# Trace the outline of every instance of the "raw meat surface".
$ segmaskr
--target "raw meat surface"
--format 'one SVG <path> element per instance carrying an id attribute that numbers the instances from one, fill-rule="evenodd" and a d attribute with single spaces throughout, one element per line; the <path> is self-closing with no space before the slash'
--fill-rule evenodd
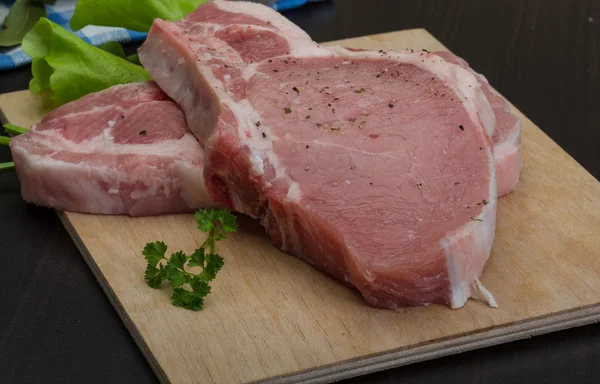
<path id="1" fill-rule="evenodd" d="M 181 109 L 152 82 L 114 86 L 104 91 L 88 95 L 54 110 L 28 132 L 12 139 L 10 145 L 21 185 L 23 198 L 29 202 L 72 212 L 142 216 L 166 213 L 190 212 L 201 207 L 213 206 L 208 197 L 203 180 L 203 150 L 193 135 L 189 132 Z"/>
<path id="2" fill-rule="evenodd" d="M 431 54 L 420 52 L 353 52 L 339 47 L 323 48 L 275 11 L 257 4 L 217 0 L 203 5 L 181 22 L 155 21 L 139 57 L 156 82 L 184 109 L 190 128 L 206 149 L 205 179 L 211 198 L 261 220 L 273 244 L 356 288 L 371 305 L 387 308 L 438 303 L 460 308 L 470 296 L 479 296 L 495 306 L 493 298 L 478 280 L 493 243 L 496 211 L 496 189 L 491 137 L 495 124 L 494 115 L 477 79 L 471 72 Z"/>
<path id="3" fill-rule="evenodd" d="M 443 58 L 448 62 L 455 63 L 471 71 L 480 80 L 484 92 L 495 114 L 496 122 L 496 126 L 492 139 L 494 146 L 494 155 L 496 167 L 496 179 L 498 191 L 498 197 L 504 196 L 514 190 L 518 183 L 522 166 L 521 141 L 521 122 L 519 118 L 511 113 L 509 104 L 500 96 L 496 92 L 490 85 L 484 76 L 473 71 L 469 66 L 466 61 L 448 52 L 436 52 L 435 54 Z"/>

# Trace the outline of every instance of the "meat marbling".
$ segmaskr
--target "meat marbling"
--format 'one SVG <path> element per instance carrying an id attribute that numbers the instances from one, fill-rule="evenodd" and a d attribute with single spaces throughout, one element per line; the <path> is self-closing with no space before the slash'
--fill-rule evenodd
<path id="1" fill-rule="evenodd" d="M 206 149 L 205 179 L 211 198 L 259 219 L 275 245 L 356 288 L 371 305 L 384 308 L 441 303 L 460 308 L 469 297 L 480 296 L 493 306 L 496 301 L 478 280 L 490 253 L 494 236 L 496 209 L 496 187 L 491 139 L 496 120 L 479 82 L 471 72 L 426 52 L 353 52 L 339 47 L 324 48 L 313 42 L 304 32 L 276 12 L 258 4 L 217 0 L 205 4 L 179 22 L 155 21 L 140 52 L 140 60 L 163 90 L 183 107 L 189 127 Z"/>
<path id="2" fill-rule="evenodd" d="M 189 132 L 181 109 L 152 82 L 114 86 L 104 91 L 88 95 L 52 111 L 28 132 L 12 139 L 10 144 L 24 199 L 28 202 L 74 212 L 141 216 L 192 211 L 198 208 L 215 206 L 208 197 L 203 180 L 203 150 L 193 135 Z"/>
<path id="3" fill-rule="evenodd" d="M 513 191 L 518 183 L 522 167 L 521 140 L 521 122 L 519 118 L 510 112 L 510 105 L 493 89 L 484 76 L 472 70 L 465 60 L 449 52 L 439 51 L 434 54 L 451 63 L 459 65 L 473 73 L 480 82 L 483 90 L 494 113 L 496 122 L 495 130 L 490 134 L 494 145 L 494 153 L 496 174 L 497 194 L 499 198 Z M 362 49 L 347 48 L 352 51 L 365 51 Z"/>
<path id="4" fill-rule="evenodd" d="M 496 127 L 493 134 L 492 139 L 494 146 L 494 153 L 496 168 L 496 179 L 498 192 L 497 193 L 499 198 L 513 191 L 518 183 L 522 166 L 521 141 L 521 122 L 519 118 L 510 112 L 510 106 L 490 85 L 484 76 L 475 72 L 471 69 L 466 61 L 451 53 L 447 52 L 436 52 L 435 54 L 443 58 L 449 62 L 458 64 L 472 72 L 482 84 L 483 90 L 495 114 L 496 120 Z"/>

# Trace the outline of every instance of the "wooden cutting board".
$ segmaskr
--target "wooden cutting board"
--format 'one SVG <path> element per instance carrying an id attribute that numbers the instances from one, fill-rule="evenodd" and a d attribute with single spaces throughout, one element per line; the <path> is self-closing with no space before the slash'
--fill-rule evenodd
<path id="1" fill-rule="evenodd" d="M 498 301 L 498 310 L 473 300 L 458 311 L 435 305 L 427 308 L 410 308 L 394 311 L 370 308 L 355 292 L 272 247 L 258 222 L 240 217 L 241 231 L 217 245 L 226 261 L 202 312 L 193 312 L 174 307 L 169 302 L 170 289 L 151 290 L 142 279 L 145 264 L 140 252 L 146 242 L 164 240 L 172 250 L 191 251 L 202 243 L 204 235 L 196 229 L 192 215 L 173 215 L 149 218 L 137 218 L 60 213 L 64 224 L 119 314 L 160 379 L 176 383 L 209 382 L 230 383 L 272 380 L 276 382 L 319 382 L 335 380 L 597 321 L 600 317 L 600 184 L 528 119 L 520 113 L 523 124 L 524 167 L 520 184 L 515 192 L 499 200 L 496 238 L 491 256 L 481 279 Z M 446 49 L 424 30 L 411 30 L 339 41 L 347 47 L 378 49 L 408 48 L 436 50 Z M 25 91 L 0 96 L 0 107 L 6 119 L 14 124 L 30 126 L 44 115 L 39 99 Z"/>

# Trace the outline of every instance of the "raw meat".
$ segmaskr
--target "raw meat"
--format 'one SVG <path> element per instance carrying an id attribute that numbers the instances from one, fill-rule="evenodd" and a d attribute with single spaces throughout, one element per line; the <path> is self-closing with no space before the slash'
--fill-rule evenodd
<path id="1" fill-rule="evenodd" d="M 324 48 L 311 41 L 305 33 L 271 9 L 256 4 L 215 0 L 205 4 L 180 22 L 155 21 L 140 52 L 141 61 L 162 89 L 183 107 L 189 127 L 206 149 L 205 179 L 211 198 L 259 219 L 275 245 L 335 277 L 356 287 L 371 305 L 384 308 L 441 303 L 460 308 L 470 296 L 479 296 L 495 306 L 492 295 L 480 284 L 479 277 L 490 252 L 494 236 L 496 209 L 496 189 L 491 138 L 495 124 L 494 114 L 474 74 L 426 52 L 354 52 L 341 48 Z"/>
<path id="2" fill-rule="evenodd" d="M 12 139 L 10 145 L 21 185 L 23 198 L 28 202 L 74 212 L 142 216 L 166 213 L 190 212 L 201 207 L 213 206 L 208 197 L 203 180 L 203 150 L 193 135 L 189 132 L 181 109 L 152 82 L 114 86 L 104 91 L 88 95 L 52 111 L 28 132 Z"/>
<path id="3" fill-rule="evenodd" d="M 494 146 L 494 154 L 496 166 L 496 178 L 498 193 L 498 197 L 504 196 L 514 190 L 518 183 L 522 165 L 521 142 L 521 122 L 519 118 L 511 113 L 509 104 L 500 96 L 496 92 L 490 85 L 484 76 L 473 71 L 469 66 L 466 61 L 448 52 L 436 52 L 435 54 L 443 58 L 449 62 L 455 63 L 471 71 L 478 78 L 495 114 L 496 120 L 496 127 L 492 139 Z"/>

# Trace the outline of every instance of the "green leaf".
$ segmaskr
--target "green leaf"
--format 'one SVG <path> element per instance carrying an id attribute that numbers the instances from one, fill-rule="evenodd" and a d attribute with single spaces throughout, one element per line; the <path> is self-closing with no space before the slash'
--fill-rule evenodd
<path id="1" fill-rule="evenodd" d="M 114 55 L 124 59 L 128 59 L 121 44 L 115 41 L 111 41 L 100 45 L 99 48 Z"/>
<path id="2" fill-rule="evenodd" d="M 158 269 L 157 267 L 151 265 L 147 265 L 144 277 L 150 287 L 155 289 L 159 287 L 159 286 L 165 278 L 165 270 L 161 264 Z"/>
<path id="3" fill-rule="evenodd" d="M 198 279 L 202 281 L 208 282 L 213 280 L 224 264 L 224 259 L 220 256 L 216 254 L 208 254 L 205 258 L 206 262 L 206 266 L 204 268 L 202 272 L 197 275 Z"/>
<path id="4" fill-rule="evenodd" d="M 226 233 L 220 231 L 216 233 L 213 238 L 214 238 L 215 241 L 221 240 L 226 238 Z"/>
<path id="5" fill-rule="evenodd" d="M 218 215 L 218 210 L 211 210 L 203 209 L 195 213 L 194 217 L 197 223 L 199 229 L 204 232 L 209 232 L 215 228 L 214 224 L 217 219 Z"/>
<path id="6" fill-rule="evenodd" d="M 222 230 L 229 232 L 236 232 L 238 227 L 237 225 L 236 216 L 232 214 L 230 210 L 226 208 L 218 211 L 218 220 L 220 224 Z"/>
<path id="7" fill-rule="evenodd" d="M 193 310 L 200 310 L 204 303 L 204 298 L 212 291 L 208 283 L 213 280 L 224 265 L 224 259 L 213 251 L 215 241 L 225 237 L 227 232 L 235 232 L 237 228 L 236 217 L 229 209 L 217 210 L 204 210 L 197 211 L 194 216 L 199 229 L 210 233 L 201 248 L 196 249 L 189 257 L 181 251 L 172 254 L 164 268 L 164 277 L 174 290 L 171 298 L 173 305 Z M 167 246 L 158 242 L 148 244 L 145 250 L 145 254 L 152 254 L 157 253 L 164 255 Z M 188 267 L 201 267 L 202 271 L 196 275 L 185 270 L 186 262 Z M 149 281 L 158 273 L 155 269 L 148 268 L 146 273 L 150 275 Z M 153 244 L 162 244 L 158 253 L 154 250 Z M 207 255 L 204 246 L 208 246 L 212 252 Z M 183 288 L 187 284 L 191 287 L 191 292 Z"/>
<path id="8" fill-rule="evenodd" d="M 70 25 L 73 30 L 78 30 L 88 25 L 120 27 L 142 32 L 147 32 L 155 18 L 167 20 L 177 20 L 183 18 L 187 13 L 191 12 L 198 6 L 208 0 L 138 0 L 134 1 L 112 0 L 79 0 L 76 4 L 75 11 L 71 20 Z"/>
<path id="9" fill-rule="evenodd" d="M 138 56 L 137 52 L 126 57 L 127 60 L 132 63 L 139 65 L 141 65 L 139 58 L 139 54 Z"/>
<path id="10" fill-rule="evenodd" d="M 36 3 L 43 4 L 54 5 L 56 1 L 57 0 L 31 0 Z"/>
<path id="11" fill-rule="evenodd" d="M 188 291 L 182 288 L 175 288 L 171 297 L 172 305 L 176 306 L 191 310 L 198 311 L 202 309 L 204 302 L 203 298 L 205 295 L 196 294 L 196 293 Z"/>
<path id="12" fill-rule="evenodd" d="M 117 42 L 111 41 L 103 44 L 98 47 L 114 55 L 122 58 L 127 60 L 132 63 L 137 65 L 141 65 L 139 59 L 139 55 L 136 53 L 130 55 L 126 55 L 123 46 Z"/>
<path id="13" fill-rule="evenodd" d="M 204 248 L 200 248 L 195 250 L 193 254 L 191 255 L 190 260 L 187 265 L 191 267 L 198 266 L 204 268 L 205 257 Z"/>
<path id="14" fill-rule="evenodd" d="M 0 32 L 0 47 L 8 47 L 21 44 L 22 40 L 29 30 L 33 28 L 37 21 L 41 18 L 46 16 L 46 10 L 44 5 L 28 0 L 17 0 L 11 8 L 2 26 L 3 28 Z"/>
<path id="15" fill-rule="evenodd" d="M 155 267 L 163 259 L 167 249 L 165 242 L 159 242 L 147 243 L 143 249 L 142 254 L 146 260 L 149 265 Z"/>
<path id="16" fill-rule="evenodd" d="M 51 101 L 58 104 L 65 103 L 79 98 L 87 94 L 105 89 L 114 85 L 150 80 L 148 73 L 140 66 L 133 64 L 126 60 L 87 43 L 58 25 L 43 17 L 25 37 L 22 44 L 23 49 L 32 59 L 32 70 L 33 78 L 30 83 L 29 89 L 34 93 L 47 93 Z"/>
<path id="17" fill-rule="evenodd" d="M 184 284 L 188 283 L 190 277 L 185 273 L 184 266 L 189 258 L 190 257 L 186 255 L 181 251 L 172 254 L 170 258 L 165 267 L 166 271 L 166 277 L 173 288 L 179 287 Z"/>
<path id="18" fill-rule="evenodd" d="M 28 132 L 28 129 L 15 125 L 8 123 L 4 124 L 3 125 L 6 133 L 14 136 L 22 134 Z"/>
<path id="19" fill-rule="evenodd" d="M 0 145 L 9 145 L 11 138 L 6 136 L 0 136 Z"/>
<path id="20" fill-rule="evenodd" d="M 168 265 L 175 267 L 173 268 L 178 268 L 183 270 L 185 264 L 189 258 L 186 254 L 181 251 L 172 254 L 170 259 L 168 263 Z"/>
<path id="21" fill-rule="evenodd" d="M 175 288 L 179 287 L 189 282 L 190 277 L 182 271 L 176 268 L 171 265 L 167 264 L 165 268 L 166 272 L 166 278 L 169 282 L 172 287 Z"/>
<path id="22" fill-rule="evenodd" d="M 195 294 L 203 297 L 207 296 L 211 291 L 211 287 L 209 286 L 207 282 L 203 281 L 197 277 L 195 277 L 190 281 L 190 285 L 192 289 Z"/>
<path id="23" fill-rule="evenodd" d="M 6 162 L 4 163 L 0 163 L 0 173 L 5 173 L 13 171 L 15 167 L 14 162 Z"/>

